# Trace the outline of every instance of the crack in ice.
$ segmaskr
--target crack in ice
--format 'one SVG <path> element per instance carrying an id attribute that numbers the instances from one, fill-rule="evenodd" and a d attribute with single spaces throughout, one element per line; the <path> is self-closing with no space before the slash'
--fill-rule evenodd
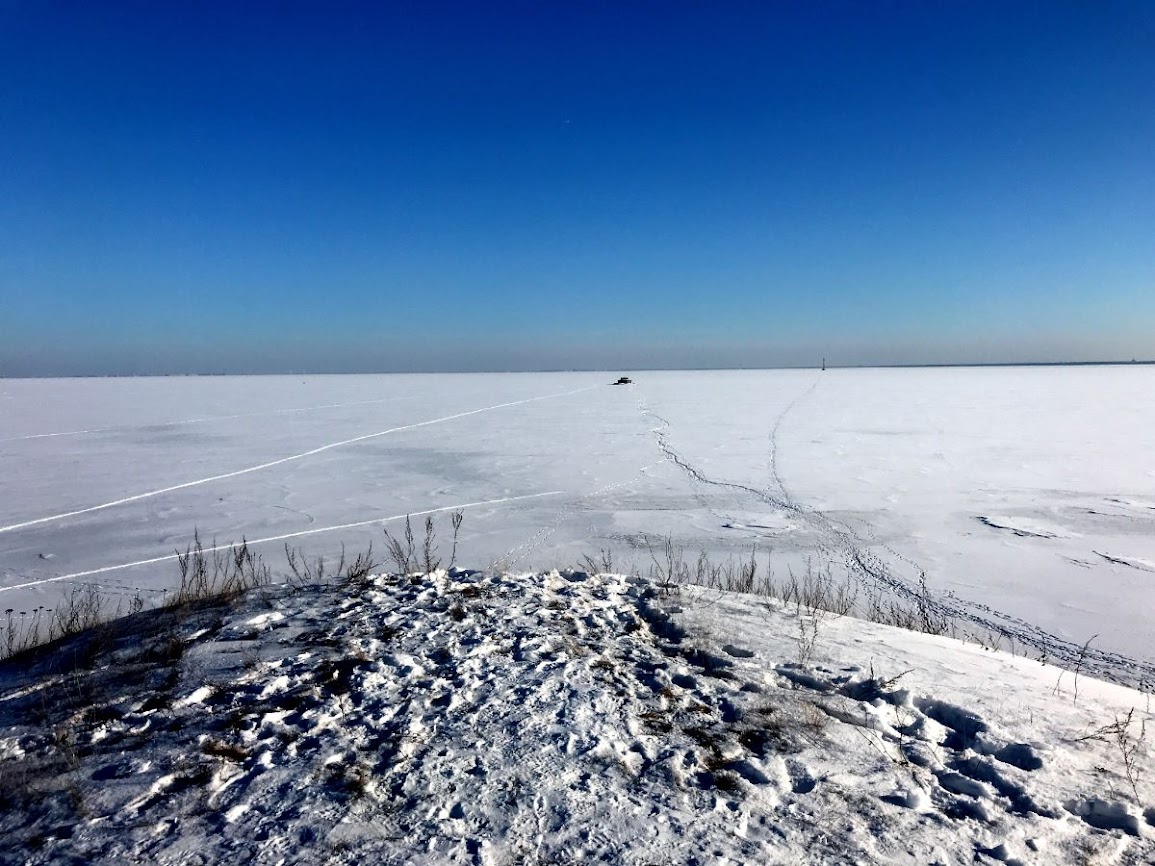
<path id="1" fill-rule="evenodd" d="M 564 491 L 549 491 L 538 493 L 464 503 L 370 519 L 356 522 L 310 529 L 269 537 L 243 541 L 249 546 L 301 537 L 309 535 L 382 523 L 414 516 L 421 516 L 453 510 L 508 503 L 530 499 L 561 495 Z M 7 586 L 0 587 L 0 593 L 12 590 L 29 588 L 50 583 L 77 579 L 134 567 L 175 560 L 182 554 L 174 553 L 157 557 L 104 567 Z M 237 542 L 202 548 L 205 553 L 235 548 Z"/>
<path id="2" fill-rule="evenodd" d="M 9 532 L 45 523 L 64 519 L 107 509 L 180 490 L 244 475 L 305 458 L 341 447 L 402 431 L 419 428 L 475 415 L 489 411 L 582 393 L 599 386 L 588 386 L 583 388 L 493 405 L 411 424 L 400 426 L 331 443 L 303 452 L 253 466 L 134 495 L 116 500 L 67 512 L 47 516 L 0 527 L 0 533 Z"/>

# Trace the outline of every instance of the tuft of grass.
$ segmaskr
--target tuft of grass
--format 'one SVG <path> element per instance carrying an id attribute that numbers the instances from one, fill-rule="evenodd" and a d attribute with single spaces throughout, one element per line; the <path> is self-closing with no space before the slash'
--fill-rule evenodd
<path id="1" fill-rule="evenodd" d="M 0 613 L 0 661 L 32 658 L 69 638 L 84 638 L 70 647 L 70 665 L 88 665 L 110 647 L 114 635 L 108 628 L 115 621 L 142 613 L 147 606 L 140 591 L 128 598 L 126 609 L 123 596 L 114 604 L 97 583 L 78 583 L 60 599 L 55 609 L 41 606 L 25 612 L 10 608 Z M 174 591 L 164 590 L 157 593 L 169 627 L 168 639 L 148 643 L 149 660 L 163 664 L 178 661 L 184 646 L 173 630 L 191 611 L 216 604 L 227 604 L 245 593 L 272 583 L 272 570 L 245 540 L 229 547 L 205 544 L 195 528 L 192 542 L 176 555 L 180 582 Z M 354 557 L 347 557 L 344 546 L 335 568 L 330 568 L 322 556 L 311 560 L 299 548 L 284 547 L 292 584 L 299 588 L 322 583 L 332 577 L 340 577 L 355 585 L 363 582 L 377 567 L 372 544 Z"/>
<path id="2" fill-rule="evenodd" d="M 4 618 L 0 623 L 0 660 L 11 658 L 35 651 L 39 647 L 69 637 L 90 631 L 106 622 L 110 618 L 106 602 L 96 585 L 87 583 L 74 586 L 61 600 L 55 609 L 39 606 L 30 611 L 20 611 L 10 608 L 4 611 Z M 144 601 L 136 594 L 129 605 L 129 614 L 140 612 Z M 119 605 L 111 616 L 117 616 L 120 610 Z"/>
<path id="3" fill-rule="evenodd" d="M 394 536 L 386 528 L 385 532 L 387 552 L 397 572 L 402 575 L 430 574 L 440 569 L 443 562 L 438 554 L 436 522 L 430 513 L 425 519 L 422 539 L 419 544 L 409 515 L 406 515 L 404 529 L 400 536 Z M 449 567 L 453 568 L 456 563 L 459 534 L 464 518 L 464 512 L 459 509 L 450 513 L 452 533 L 452 546 Z"/>
<path id="4" fill-rule="evenodd" d="M 352 560 L 348 559 L 345 546 L 341 546 L 341 552 L 335 567 L 330 568 L 323 555 L 311 560 L 300 548 L 292 547 L 286 543 L 284 550 L 288 567 L 292 575 L 291 581 L 296 587 L 319 586 L 334 578 L 340 578 L 351 584 L 361 584 L 378 566 L 373 555 L 373 546 L 371 542 L 366 550 L 358 553 Z"/>
<path id="5" fill-rule="evenodd" d="M 194 540 L 183 553 L 177 552 L 178 567 L 180 571 L 180 585 L 168 602 L 169 606 L 177 608 L 208 601 L 230 601 L 250 589 L 271 584 L 271 572 L 260 555 L 253 552 L 243 537 L 241 544 L 219 550 L 214 543 L 207 552 L 199 536 L 199 531 L 194 530 Z"/>
<path id="6" fill-rule="evenodd" d="M 418 571 L 415 537 L 409 515 L 406 515 L 404 531 L 400 538 L 394 536 L 385 529 L 385 534 L 388 552 L 398 572 L 404 575 L 410 575 Z"/>
<path id="7" fill-rule="evenodd" d="M 614 559 L 612 550 L 605 548 L 599 549 L 599 559 L 595 559 L 587 554 L 581 557 L 580 564 L 585 572 L 591 575 L 604 574 L 612 574 L 614 571 Z"/>
<path id="8" fill-rule="evenodd" d="M 1108 743 L 1114 748 L 1120 761 L 1123 776 L 1128 783 L 1136 803 L 1142 805 L 1138 788 L 1141 777 L 1140 759 L 1146 752 L 1147 728 L 1147 720 L 1144 716 L 1135 724 L 1135 709 L 1131 708 L 1126 714 L 1116 714 L 1113 721 L 1084 736 L 1077 738 L 1079 742 L 1093 740 Z"/>

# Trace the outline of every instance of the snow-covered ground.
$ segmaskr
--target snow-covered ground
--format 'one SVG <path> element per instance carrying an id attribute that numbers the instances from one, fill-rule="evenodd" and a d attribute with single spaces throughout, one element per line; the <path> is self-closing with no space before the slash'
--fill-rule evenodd
<path id="1" fill-rule="evenodd" d="M 644 578 L 576 573 L 441 573 L 408 577 L 381 575 L 325 587 L 268 587 L 230 607 L 204 609 L 174 620 L 149 612 L 31 662 L 0 664 L 0 862 L 9 863 L 306 864 L 413 863 L 836 864 L 1155 863 L 1155 783 L 1148 695 L 970 644 L 787 608 L 750 596 L 685 589 L 666 598 Z"/>
<path id="2" fill-rule="evenodd" d="M 94 580 L 110 598 L 158 597 L 177 580 L 171 552 L 188 544 L 193 529 L 224 544 L 247 536 L 272 562 L 286 541 L 317 553 L 382 543 L 378 521 L 466 505 L 460 548 L 467 561 L 513 568 L 547 568 L 576 564 L 581 555 L 609 548 L 621 570 L 648 568 L 653 540 L 669 534 L 693 556 L 702 548 L 719 558 L 746 553 L 755 542 L 779 575 L 808 561 L 851 571 L 861 584 L 909 598 L 923 575 L 936 604 L 955 617 L 960 633 L 1003 630 L 1007 647 L 1072 663 L 1088 638 L 1087 667 L 1132 683 L 1151 683 L 1155 664 L 1155 438 L 1155 367 L 639 372 L 632 386 L 609 387 L 613 377 L 597 373 L 409 376 L 229 377 L 0 381 L 0 608 L 52 607 L 64 588 Z"/>

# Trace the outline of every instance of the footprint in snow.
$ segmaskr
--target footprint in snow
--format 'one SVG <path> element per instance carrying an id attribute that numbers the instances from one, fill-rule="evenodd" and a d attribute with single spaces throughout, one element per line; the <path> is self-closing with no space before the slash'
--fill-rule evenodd
<path id="1" fill-rule="evenodd" d="M 1043 765 L 1043 761 L 1037 753 L 1035 748 L 1028 744 L 1022 743 L 1011 743 L 992 753 L 994 758 L 1005 763 L 1025 771 L 1032 771 L 1040 769 Z"/>
<path id="2" fill-rule="evenodd" d="M 671 682 L 678 687 L 688 690 L 694 690 L 697 686 L 697 681 L 692 676 L 681 674 L 676 674 L 671 677 Z"/>
<path id="3" fill-rule="evenodd" d="M 726 768 L 736 773 L 749 783 L 756 786 L 761 786 L 768 785 L 771 780 L 757 767 L 747 760 L 732 761 Z"/>
<path id="4" fill-rule="evenodd" d="M 961 773 L 943 770 L 934 773 L 940 786 L 949 792 L 966 796 L 976 799 L 990 799 L 990 792 L 985 784 Z"/>
<path id="5" fill-rule="evenodd" d="M 1126 804 L 1119 802 L 1107 801 L 1096 798 L 1068 801 L 1064 806 L 1070 813 L 1079 817 L 1090 826 L 1103 830 L 1120 830 L 1134 837 L 1140 837 L 1140 820 L 1138 816 L 1130 812 Z M 1150 824 L 1152 810 L 1148 808 L 1145 817 Z"/>
<path id="6" fill-rule="evenodd" d="M 902 787 L 891 793 L 880 797 L 881 801 L 904 808 L 919 811 L 924 811 L 931 807 L 931 802 L 927 795 L 921 788 L 915 787 L 908 788 Z"/>
<path id="7" fill-rule="evenodd" d="M 791 663 L 776 666 L 775 671 L 781 676 L 797 687 L 801 687 L 825 694 L 835 691 L 834 687 L 828 682 L 807 672 L 802 666 Z"/>
<path id="8" fill-rule="evenodd" d="M 804 765 L 794 760 L 787 760 L 786 764 L 792 791 L 797 794 L 810 794 L 816 786 L 817 781 Z"/>
<path id="9" fill-rule="evenodd" d="M 990 758 L 982 756 L 972 756 L 955 759 L 951 765 L 952 769 L 965 776 L 993 788 L 997 793 L 1010 801 L 1012 811 L 1022 814 L 1030 813 L 1049 818 L 1059 818 L 1059 813 L 1038 805 L 1025 787 L 1007 778 L 1005 774 L 998 769 Z"/>
<path id="10" fill-rule="evenodd" d="M 721 721 L 725 724 L 733 724 L 739 721 L 742 716 L 741 710 L 729 700 L 722 698 L 716 703 L 721 717 Z"/>
<path id="11" fill-rule="evenodd" d="M 932 698 L 917 698 L 914 702 L 915 707 L 927 717 L 937 722 L 952 732 L 942 746 L 961 751 L 979 746 L 979 738 L 989 730 L 988 726 L 977 714 L 958 706 Z"/>
<path id="12" fill-rule="evenodd" d="M 755 653 L 749 650 L 731 644 L 727 644 L 722 647 L 723 652 L 734 658 L 745 659 L 749 659 L 754 657 Z"/>
<path id="13" fill-rule="evenodd" d="M 456 802 L 447 808 L 442 810 L 442 812 L 438 817 L 442 820 L 460 820 L 465 818 L 465 812 L 461 802 Z"/>
<path id="14" fill-rule="evenodd" d="M 975 850 L 977 854 L 981 854 L 1010 866 L 1024 866 L 1024 862 L 1021 860 L 1012 856 L 1007 846 L 1002 842 L 992 847 L 988 848 L 980 846 L 976 846 Z"/>

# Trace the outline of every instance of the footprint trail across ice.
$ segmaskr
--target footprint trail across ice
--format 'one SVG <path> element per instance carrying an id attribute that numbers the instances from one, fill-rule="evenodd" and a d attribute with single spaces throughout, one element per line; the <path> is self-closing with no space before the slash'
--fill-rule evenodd
<path id="1" fill-rule="evenodd" d="M 892 546 L 876 540 L 874 528 L 860 518 L 858 530 L 825 512 L 803 505 L 803 500 L 785 486 L 779 467 L 779 438 L 783 420 L 819 386 L 820 377 L 787 405 L 777 417 L 769 433 L 768 471 L 771 484 L 765 488 L 709 475 L 672 443 L 672 425 L 640 396 L 639 411 L 659 424 L 652 431 L 659 449 L 669 461 L 679 468 L 696 488 L 710 487 L 749 499 L 795 520 L 813 536 L 809 543 L 827 565 L 840 562 L 858 582 L 874 591 L 885 593 L 919 609 L 931 621 L 980 635 L 998 635 L 1018 646 L 1029 647 L 1036 656 L 1070 667 L 1079 666 L 1082 670 L 1116 682 L 1135 685 L 1146 690 L 1155 689 L 1155 663 L 1065 639 L 1019 617 L 952 595 L 940 595 L 925 588 L 926 572 L 918 563 Z M 1155 565 L 1099 554 L 1110 561 L 1142 570 L 1155 570 Z M 702 505 L 729 527 L 735 523 L 719 513 L 718 505 L 697 494 Z"/>

